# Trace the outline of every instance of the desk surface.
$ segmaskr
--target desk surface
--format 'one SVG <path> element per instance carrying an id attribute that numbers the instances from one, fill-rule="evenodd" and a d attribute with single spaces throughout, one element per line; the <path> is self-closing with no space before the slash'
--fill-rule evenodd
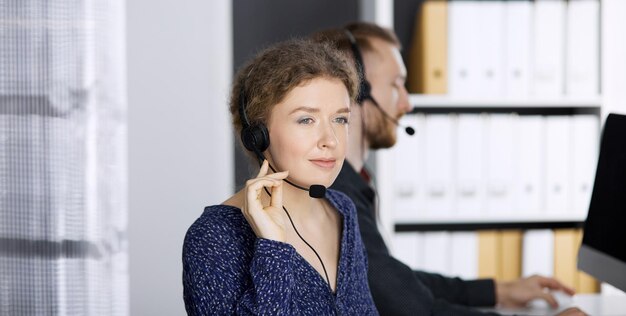
<path id="1" fill-rule="evenodd" d="M 626 316 L 626 296 L 618 296 L 594 294 L 579 294 L 570 299 L 567 299 L 560 302 L 561 306 L 557 309 L 550 309 L 547 304 L 543 302 L 533 303 L 530 307 L 521 309 L 491 309 L 491 310 L 504 315 L 554 315 L 563 310 L 570 307 L 578 307 L 589 315 L 596 316 Z"/>

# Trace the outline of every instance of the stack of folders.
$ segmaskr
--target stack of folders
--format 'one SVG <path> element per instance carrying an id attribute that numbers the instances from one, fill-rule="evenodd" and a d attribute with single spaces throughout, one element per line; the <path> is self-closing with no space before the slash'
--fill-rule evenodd
<path id="1" fill-rule="evenodd" d="M 414 114 L 403 117 L 403 123 L 413 126 L 418 132 L 414 137 L 398 133 L 398 142 L 393 151 L 394 161 L 394 219 L 398 223 L 444 222 L 559 221 L 585 220 L 595 173 L 599 136 L 599 121 L 597 116 L 589 114 L 552 116 L 505 114 Z"/>
<path id="2" fill-rule="evenodd" d="M 577 115 L 458 114 L 406 115 L 403 123 L 416 127 L 416 137 L 400 135 L 394 151 L 394 219 L 396 223 L 454 223 L 574 221 L 585 220 L 591 194 L 596 164 L 600 128 L 598 115 Z M 455 98 L 517 100 L 592 97 L 599 95 L 599 24 L 600 5 L 598 0 L 474 1 L 442 1 L 426 0 L 417 14 L 413 41 L 410 46 L 408 83 L 411 93 L 444 94 Z M 536 230 L 400 233 L 394 239 L 394 253 L 403 261 L 415 268 L 470 278 L 489 277 L 505 280 L 533 274 L 554 275 L 583 292 L 597 291 L 597 283 L 575 269 L 575 259 L 580 240 L 577 230 L 549 230 Z"/>
<path id="3" fill-rule="evenodd" d="M 599 92 L 599 46 L 600 5 L 598 0 L 483 1 L 444 1 L 426 0 L 416 16 L 413 38 L 410 48 L 408 86 L 411 93 L 448 94 L 456 96 L 491 97 L 517 97 L 534 96 L 543 97 L 569 95 L 580 96 L 596 96 Z"/>
<path id="4" fill-rule="evenodd" d="M 505 114 L 415 114 L 404 117 L 402 122 L 414 126 L 418 132 L 413 138 L 399 133 L 399 140 L 393 152 L 394 202 L 394 219 L 396 223 L 455 223 L 506 222 L 581 221 L 585 219 L 593 185 L 599 138 L 599 121 L 596 115 L 549 116 Z M 561 240 L 550 230 L 520 232 L 437 232 L 397 234 L 395 241 L 396 254 L 422 269 L 468 277 L 500 276 L 505 279 L 537 273 L 554 276 L 555 250 L 563 248 L 553 246 Z M 522 267 L 501 262 L 508 260 L 516 262 L 520 255 L 523 259 Z M 497 255 L 500 248 L 509 250 L 514 249 L 510 255 Z M 570 253 L 571 260 L 575 260 L 575 252 Z M 568 240 L 576 240 L 572 234 Z"/>
<path id="5" fill-rule="evenodd" d="M 577 293 L 594 293 L 599 291 L 599 283 L 592 277 L 577 269 L 576 258 L 582 239 L 582 231 L 578 229 L 559 229 L 552 231 L 528 231 L 524 234 L 519 230 L 502 230 L 482 231 L 477 234 L 469 232 L 459 232 L 397 233 L 394 238 L 395 256 L 400 260 L 415 270 L 424 270 L 451 276 L 458 276 L 466 279 L 483 278 L 492 278 L 502 281 L 509 281 L 534 274 L 538 274 L 555 277 L 565 284 L 576 289 Z M 536 249 L 529 250 L 527 243 L 532 239 L 541 240 L 540 244 L 531 245 Z"/>

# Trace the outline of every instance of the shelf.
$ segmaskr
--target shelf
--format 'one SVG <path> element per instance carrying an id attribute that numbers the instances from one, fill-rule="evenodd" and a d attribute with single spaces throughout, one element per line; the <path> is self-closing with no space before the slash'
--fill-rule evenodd
<path id="1" fill-rule="evenodd" d="M 521 229 L 555 229 L 578 228 L 583 227 L 584 221 L 508 221 L 476 222 L 437 222 L 403 223 L 396 223 L 394 231 L 397 232 L 416 232 L 439 231 L 465 231 L 488 230 Z"/>
<path id="2" fill-rule="evenodd" d="M 585 221 L 587 213 L 578 215 L 574 214 L 549 214 L 532 214 L 512 215 L 504 212 L 500 214 L 485 215 L 479 214 L 475 216 L 464 216 L 459 214 L 446 216 L 437 215 L 427 216 L 423 215 L 418 217 L 396 219 L 396 224 L 413 223 L 448 223 L 452 222 L 475 223 L 508 222 L 552 222 Z"/>
<path id="3" fill-rule="evenodd" d="M 426 231 L 437 231 L 441 230 L 458 231 L 462 231 L 488 229 L 543 229 L 566 228 L 572 228 L 581 227 L 585 220 L 586 214 L 580 216 L 564 215 L 533 216 L 492 218 L 468 217 L 441 218 L 431 217 L 417 218 L 412 221 L 407 221 L 395 220 L 395 232 Z"/>
<path id="4" fill-rule="evenodd" d="M 408 101 L 418 110 L 421 108 L 599 108 L 601 107 L 601 96 L 589 97 L 565 97 L 543 98 L 536 97 L 518 98 L 489 98 L 467 97 L 455 97 L 444 95 L 429 95 L 411 94 Z"/>

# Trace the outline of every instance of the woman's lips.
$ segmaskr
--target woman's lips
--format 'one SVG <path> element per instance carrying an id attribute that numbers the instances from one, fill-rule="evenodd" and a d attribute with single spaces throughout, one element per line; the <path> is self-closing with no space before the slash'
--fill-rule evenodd
<path id="1" fill-rule="evenodd" d="M 326 169 L 330 169 L 334 168 L 335 164 L 336 164 L 336 160 L 332 159 L 316 159 L 314 160 L 310 160 L 312 163 L 318 166 Z"/>

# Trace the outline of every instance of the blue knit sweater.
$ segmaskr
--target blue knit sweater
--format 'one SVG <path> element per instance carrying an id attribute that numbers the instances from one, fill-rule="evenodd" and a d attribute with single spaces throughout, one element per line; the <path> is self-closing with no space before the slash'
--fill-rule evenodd
<path id="1" fill-rule="evenodd" d="M 338 191 L 328 190 L 325 196 L 343 217 L 343 226 L 336 292 L 332 293 L 324 278 L 289 244 L 257 237 L 237 207 L 218 205 L 207 207 L 201 216 L 192 225 L 187 232 L 183 247 L 183 275 L 184 297 L 187 313 L 193 315 L 378 315 L 368 287 L 366 253 L 360 237 L 355 208 L 351 200 Z"/>

